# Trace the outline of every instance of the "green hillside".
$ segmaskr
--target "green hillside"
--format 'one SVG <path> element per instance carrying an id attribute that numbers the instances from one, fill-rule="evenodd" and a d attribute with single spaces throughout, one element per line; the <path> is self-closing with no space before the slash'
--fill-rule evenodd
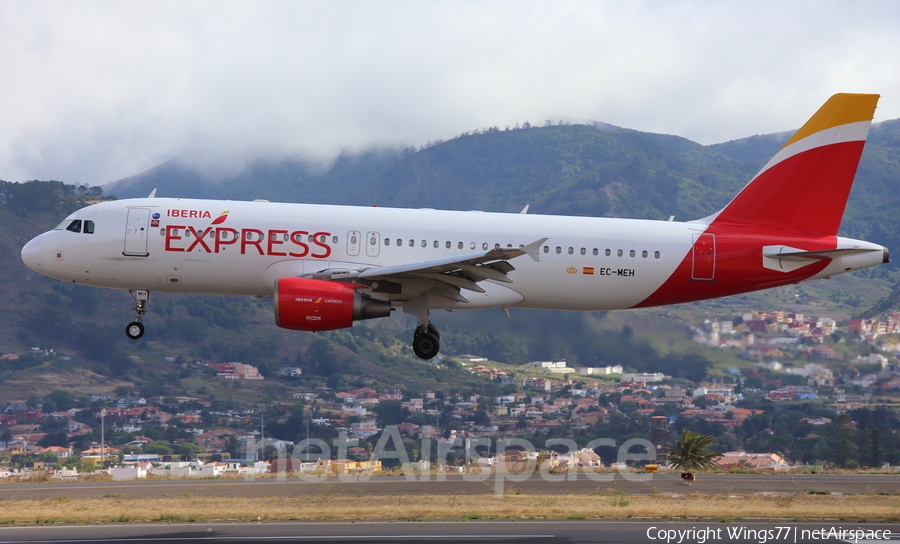
<path id="1" fill-rule="evenodd" d="M 20 262 L 19 249 L 33 236 L 54 226 L 64 215 L 101 195 L 97 189 L 77 188 L 58 182 L 0 183 L 0 326 L 0 353 L 29 354 L 0 366 L 0 401 L 46 393 L 61 386 L 91 392 L 133 385 L 142 392 L 237 398 L 277 394 L 285 388 L 353 382 L 421 388 L 469 390 L 493 386 L 451 364 L 440 367 L 417 360 L 408 348 L 413 322 L 401 314 L 389 319 L 357 324 L 350 330 L 318 334 L 283 331 L 274 326 L 270 302 L 246 298 L 152 294 L 146 337 L 136 344 L 126 340 L 122 328 L 132 318 L 128 293 L 65 284 L 34 274 Z M 516 212 L 528 204 L 532 213 L 690 219 L 708 215 L 725 204 L 783 143 L 787 135 L 758 136 L 706 147 L 676 136 L 650 134 L 600 124 L 487 129 L 415 150 L 380 150 L 358 155 L 343 155 L 327 168 L 297 161 L 259 162 L 240 174 L 213 180 L 172 161 L 117 183 L 106 191 L 119 197 L 144 196 L 154 189 L 167 196 L 425 207 Z M 891 265 L 823 281 L 676 307 L 613 314 L 515 311 L 509 319 L 497 311 L 437 313 L 432 317 L 442 330 L 443 354 L 477 353 L 507 364 L 562 358 L 579 365 L 623 364 L 637 370 L 663 371 L 695 380 L 712 367 L 733 362 L 733 355 L 691 344 L 688 325 L 708 317 L 725 318 L 752 310 L 792 309 L 846 319 L 880 302 L 883 307 L 899 299 L 896 267 Z M 843 225 L 844 233 L 900 249 L 897 180 L 900 173 L 900 120 L 874 125 Z M 256 365 L 270 378 L 284 365 L 304 367 L 305 377 L 298 382 L 270 380 L 236 391 L 208 381 L 187 361 L 240 361 Z M 53 348 L 55 356 L 31 355 L 31 347 Z"/>

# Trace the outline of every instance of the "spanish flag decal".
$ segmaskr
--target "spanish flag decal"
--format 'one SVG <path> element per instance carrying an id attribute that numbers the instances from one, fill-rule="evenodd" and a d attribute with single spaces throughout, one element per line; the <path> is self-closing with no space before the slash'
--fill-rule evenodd
<path id="1" fill-rule="evenodd" d="M 594 268 L 592 267 L 584 267 L 583 270 L 583 274 L 588 275 L 593 275 L 594 273 Z"/>

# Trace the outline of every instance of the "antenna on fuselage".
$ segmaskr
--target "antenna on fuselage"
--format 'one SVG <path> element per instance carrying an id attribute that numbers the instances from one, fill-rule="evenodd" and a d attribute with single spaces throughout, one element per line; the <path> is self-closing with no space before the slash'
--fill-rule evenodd
<path id="1" fill-rule="evenodd" d="M 157 188 L 154 188 L 151 192 L 147 198 L 155 198 L 157 190 Z"/>

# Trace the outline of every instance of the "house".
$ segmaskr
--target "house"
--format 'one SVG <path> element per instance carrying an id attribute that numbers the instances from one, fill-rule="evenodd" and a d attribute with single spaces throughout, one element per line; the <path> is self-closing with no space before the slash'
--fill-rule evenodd
<path id="1" fill-rule="evenodd" d="M 411 398 L 409 402 L 402 402 L 401 404 L 402 408 L 406 408 L 411 412 L 424 412 L 424 398 Z"/>
<path id="2" fill-rule="evenodd" d="M 227 468 L 226 463 L 218 462 L 211 462 L 213 463 L 208 463 L 200 467 L 200 477 L 215 477 L 219 476 L 223 474 Z"/>
<path id="3" fill-rule="evenodd" d="M 47 453 L 51 453 L 55 455 L 59 459 L 64 459 L 70 457 L 72 454 L 71 448 L 67 448 L 58 446 L 51 446 L 49 447 L 35 450 L 34 453 L 39 454 Z"/>
<path id="4" fill-rule="evenodd" d="M 585 367 L 579 368 L 579 372 L 581 376 L 595 375 L 623 374 L 623 367 L 620 365 L 613 365 L 615 366 L 597 367 Z"/>
<path id="5" fill-rule="evenodd" d="M 128 467 L 116 467 L 109 469 L 111 477 L 115 481 L 139 479 L 147 478 L 148 471 L 151 466 L 150 463 L 143 462 L 145 463 L 137 463 L 136 465 Z"/>
<path id="6" fill-rule="evenodd" d="M 41 425 L 37 424 L 24 424 L 20 425 L 17 425 L 10 427 L 10 431 L 15 434 L 26 434 L 41 433 L 43 430 Z"/>
<path id="7" fill-rule="evenodd" d="M 99 447 L 90 448 L 81 452 L 81 458 L 84 462 L 98 465 L 102 461 L 117 460 L 120 450 L 106 446 L 105 445 L 103 448 Z"/>
<path id="8" fill-rule="evenodd" d="M 720 467 L 726 470 L 733 467 L 742 467 L 754 469 L 773 470 L 783 470 L 788 468 L 785 459 L 779 455 L 774 453 L 749 453 L 748 452 L 727 452 L 722 456 L 713 458 L 712 461 L 716 462 Z"/>
<path id="9" fill-rule="evenodd" d="M 12 414 L 18 412 L 22 411 L 26 411 L 31 408 L 25 404 L 21 402 L 12 402 L 7 404 L 6 404 L 3 410 L 4 413 Z"/>

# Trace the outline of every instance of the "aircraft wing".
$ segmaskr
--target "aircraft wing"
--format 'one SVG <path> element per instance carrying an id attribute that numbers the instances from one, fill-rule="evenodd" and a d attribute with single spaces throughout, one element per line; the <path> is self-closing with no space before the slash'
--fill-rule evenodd
<path id="1" fill-rule="evenodd" d="M 362 279 L 372 281 L 387 281 L 401 283 L 405 281 L 422 280 L 426 281 L 437 294 L 462 302 L 469 301 L 459 294 L 460 288 L 482 293 L 486 291 L 476 284 L 487 279 L 505 283 L 513 283 L 507 274 L 515 269 L 508 261 L 519 256 L 528 255 L 538 262 L 540 246 L 549 238 L 543 238 L 530 244 L 516 248 L 500 248 L 437 260 L 384 267 L 373 267 L 354 270 L 350 269 L 328 269 L 303 276 L 308 278 L 338 281 L 351 281 L 355 279 Z"/>

